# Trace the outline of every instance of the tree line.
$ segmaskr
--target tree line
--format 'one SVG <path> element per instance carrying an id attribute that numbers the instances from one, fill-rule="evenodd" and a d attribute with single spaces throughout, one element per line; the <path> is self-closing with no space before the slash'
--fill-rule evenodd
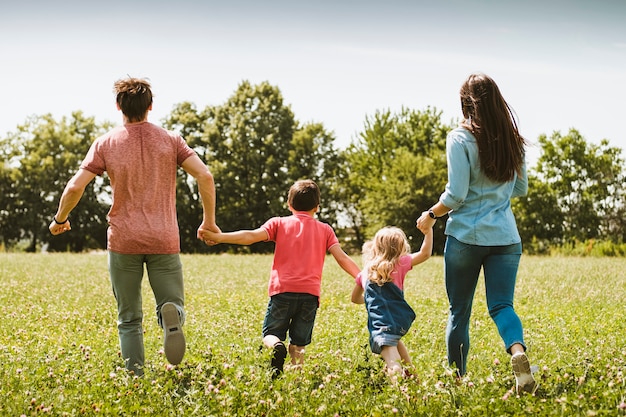
<path id="1" fill-rule="evenodd" d="M 286 203 L 287 190 L 296 179 L 309 178 L 317 181 L 322 192 L 322 203 L 318 218 L 334 227 L 346 248 L 355 251 L 383 225 L 395 225 L 403 229 L 417 247 L 422 235 L 415 229 L 415 218 L 439 198 L 447 180 L 445 136 L 459 121 L 444 123 L 437 109 L 429 107 L 423 110 L 402 109 L 397 113 L 382 109 L 365 118 L 363 129 L 343 150 L 336 147 L 334 134 L 319 123 L 301 123 L 285 103 L 279 88 L 266 82 L 254 85 L 244 80 L 224 104 L 199 109 L 191 102 L 179 103 L 162 122 L 163 127 L 179 132 L 207 164 L 215 177 L 217 200 L 216 214 L 218 225 L 225 231 L 256 228 L 272 216 L 289 214 Z M 95 119 L 77 111 L 56 121 L 51 115 L 32 116 L 0 140 L 0 237 L 4 250 L 81 251 L 106 248 L 107 214 L 110 202 L 110 184 L 106 175 L 95 179 L 71 215 L 73 232 L 57 236 L 49 235 L 48 226 L 66 182 L 74 174 L 94 139 L 112 127 L 110 122 L 96 123 Z M 526 252 L 547 253 L 555 248 L 598 242 L 608 243 L 610 248 L 623 247 L 626 234 L 626 203 L 624 162 L 620 148 L 612 147 L 605 138 L 598 144 L 589 143 L 575 128 L 566 133 L 557 132 L 537 138 L 540 155 L 535 165 L 529 167 L 529 194 L 513 201 L 513 208 Z M 247 247 L 221 245 L 209 248 L 196 238 L 196 230 L 201 220 L 202 210 L 196 183 L 181 170 L 178 178 L 177 201 L 182 251 L 187 253 L 228 251 L 247 252 L 267 252 L 273 249 L 271 242 Z M 435 225 L 435 252 L 442 253 L 444 220 Z"/>

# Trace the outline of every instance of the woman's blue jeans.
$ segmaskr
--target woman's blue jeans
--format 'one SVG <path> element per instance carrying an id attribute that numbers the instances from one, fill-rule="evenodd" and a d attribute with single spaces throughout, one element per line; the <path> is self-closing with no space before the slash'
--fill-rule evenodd
<path id="1" fill-rule="evenodd" d="M 514 310 L 513 303 L 516 279 L 522 248 L 521 243 L 503 246 L 480 246 L 465 244 L 448 235 L 444 250 L 444 268 L 445 282 L 450 308 L 446 337 L 448 359 L 450 366 L 456 366 L 459 375 L 465 375 L 466 365 L 470 345 L 469 326 L 474 294 L 482 267 L 485 280 L 486 298 L 489 314 L 495 323 L 508 353 L 513 344 L 519 343 L 524 346 L 522 323 Z"/>

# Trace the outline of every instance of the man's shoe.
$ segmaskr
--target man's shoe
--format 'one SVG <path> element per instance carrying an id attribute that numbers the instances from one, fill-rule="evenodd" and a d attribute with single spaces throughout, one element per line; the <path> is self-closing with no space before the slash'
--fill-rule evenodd
<path id="1" fill-rule="evenodd" d="M 177 365 L 182 361 L 186 348 L 186 344 L 177 307 L 174 303 L 168 302 L 162 306 L 161 311 L 162 326 L 164 331 L 164 350 L 167 360 L 173 365 Z"/>

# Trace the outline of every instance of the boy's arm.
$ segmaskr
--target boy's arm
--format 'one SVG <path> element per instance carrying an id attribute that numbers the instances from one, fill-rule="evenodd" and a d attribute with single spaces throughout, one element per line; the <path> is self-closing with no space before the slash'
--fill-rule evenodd
<path id="1" fill-rule="evenodd" d="M 411 262 L 412 266 L 419 264 L 429 259 L 432 253 L 433 241 L 433 229 L 429 228 L 424 235 L 424 239 L 422 243 L 421 247 L 419 251 L 411 254 Z"/>
<path id="2" fill-rule="evenodd" d="M 218 233 L 208 230 L 200 230 L 199 232 L 205 242 L 210 241 L 218 243 L 225 243 L 243 245 L 248 245 L 259 242 L 268 240 L 269 236 L 266 230 L 262 228 L 251 230 L 243 230 L 223 233 L 225 232 Z"/>
<path id="3" fill-rule="evenodd" d="M 353 259 L 348 256 L 343 250 L 339 244 L 335 244 L 328 250 L 333 256 L 340 267 L 354 278 L 357 276 L 360 271 L 359 266 L 355 263 Z"/>

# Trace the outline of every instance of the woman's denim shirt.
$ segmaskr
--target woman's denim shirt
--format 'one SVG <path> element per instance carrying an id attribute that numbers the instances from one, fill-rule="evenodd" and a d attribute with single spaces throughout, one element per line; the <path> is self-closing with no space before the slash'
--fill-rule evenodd
<path id="1" fill-rule="evenodd" d="M 522 167 L 522 176 L 516 175 L 513 181 L 501 183 L 493 182 L 480 171 L 478 148 L 475 137 L 465 128 L 456 128 L 447 135 L 447 145 L 448 183 L 440 198 L 441 203 L 452 210 L 447 221 L 445 234 L 451 236 L 464 243 L 482 246 L 497 246 L 515 244 L 521 242 L 515 219 L 511 209 L 510 198 L 527 194 L 528 184 L 525 161 Z"/>

